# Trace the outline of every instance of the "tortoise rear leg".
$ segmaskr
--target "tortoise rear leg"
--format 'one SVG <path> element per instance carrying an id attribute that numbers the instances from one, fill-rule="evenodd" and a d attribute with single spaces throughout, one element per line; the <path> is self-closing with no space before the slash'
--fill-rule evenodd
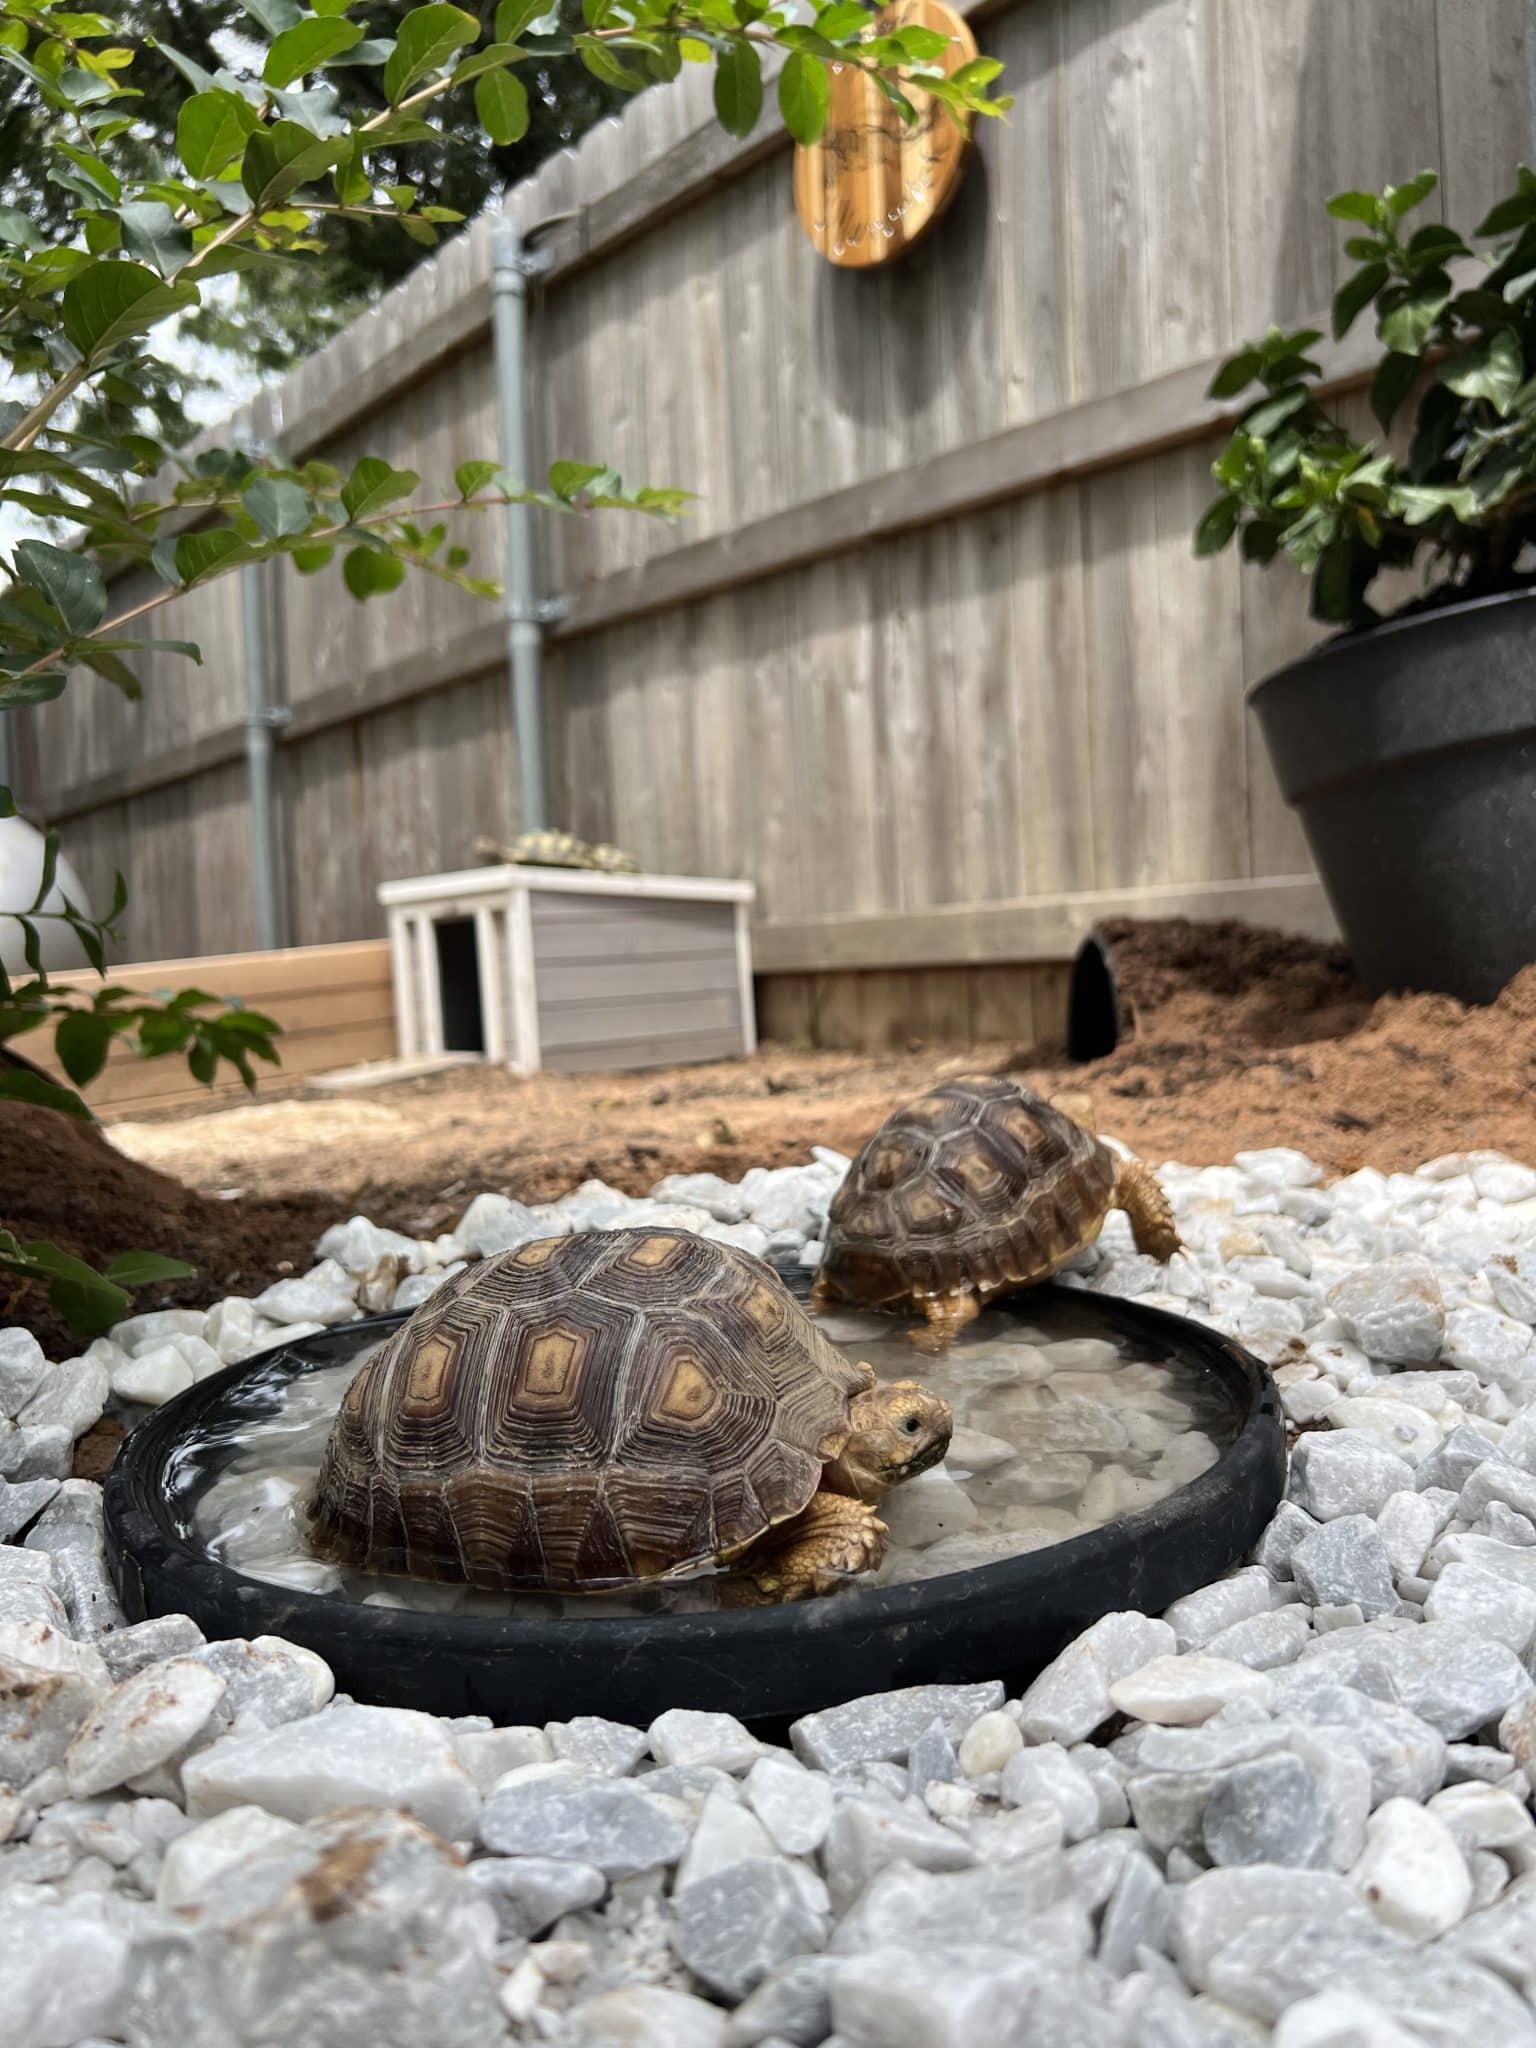
<path id="1" fill-rule="evenodd" d="M 973 1289 L 960 1289 L 951 1293 L 926 1299 L 923 1304 L 926 1320 L 926 1326 L 908 1332 L 908 1340 L 927 1355 L 939 1355 L 946 1351 L 960 1331 L 980 1314 L 982 1304 Z"/>
<path id="2" fill-rule="evenodd" d="M 821 1312 L 830 1307 L 838 1298 L 836 1291 L 822 1270 L 818 1270 L 812 1285 L 808 1306 L 812 1314 Z"/>
<path id="3" fill-rule="evenodd" d="M 1118 1165 L 1110 1206 L 1122 1208 L 1130 1218 L 1135 1244 L 1139 1250 L 1164 1263 L 1183 1247 L 1168 1198 L 1160 1182 L 1148 1166 L 1136 1159 L 1122 1159 Z"/>
<path id="4" fill-rule="evenodd" d="M 887 1531 L 872 1505 L 851 1497 L 823 1491 L 816 1494 L 801 1513 L 766 1533 L 745 1557 L 722 1589 L 728 1606 L 747 1606 L 787 1602 L 830 1593 L 853 1577 L 876 1567 L 884 1555 Z"/>

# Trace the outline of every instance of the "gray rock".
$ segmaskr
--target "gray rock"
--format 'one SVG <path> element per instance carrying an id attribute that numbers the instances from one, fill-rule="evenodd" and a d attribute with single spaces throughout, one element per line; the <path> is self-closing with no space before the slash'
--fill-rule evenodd
<path id="1" fill-rule="evenodd" d="M 561 2038 L 579 2048 L 720 2048 L 725 2028 L 725 2015 L 707 2001 L 661 1985 L 640 1983 L 606 1991 L 573 2007 L 565 2019 Z"/>
<path id="2" fill-rule="evenodd" d="M 1338 1430 L 1304 1435 L 1296 1445 L 1292 1459 L 1292 1490 L 1300 1505 L 1322 1522 L 1360 1514 L 1374 1516 L 1393 1493 L 1414 1489 L 1414 1468 L 1387 1448 L 1370 1431 Z"/>
<path id="3" fill-rule="evenodd" d="M 842 1913 L 877 1870 L 900 1859 L 923 1871 L 951 1871 L 968 1867 L 976 1861 L 975 1849 L 961 1835 L 908 1808 L 851 1796 L 838 1802 L 823 1850 L 824 1868 L 834 1907 Z"/>
<path id="4" fill-rule="evenodd" d="M 1495 1453 L 1496 1447 L 1490 1438 L 1471 1424 L 1462 1423 L 1452 1430 L 1437 1449 L 1417 1467 L 1415 1483 L 1419 1491 L 1446 1489 L 1458 1495 L 1477 1466 Z"/>
<path id="5" fill-rule="evenodd" d="M 1443 1784 L 1446 1768 L 1446 1742 L 1440 1732 L 1417 1714 L 1390 1701 L 1370 1697 L 1348 1686 L 1334 1683 L 1321 1686 L 1306 1697 L 1283 1704 L 1282 1713 L 1306 1725 L 1338 1734 L 1363 1756 L 1371 1769 L 1373 1802 L 1401 1796 L 1425 1800 Z"/>
<path id="6" fill-rule="evenodd" d="M 0 1657 L 0 1784 L 23 1791 L 42 1773 L 62 1761 L 77 1730 L 107 1690 L 100 1680 L 78 1669 L 50 1670 Z"/>
<path id="7" fill-rule="evenodd" d="M 203 1632 L 191 1618 L 183 1615 L 165 1615 L 130 1625 L 98 1639 L 98 1647 L 114 1684 L 131 1677 L 148 1666 L 168 1658 L 189 1654 L 205 1646 Z"/>
<path id="8" fill-rule="evenodd" d="M 1220 1954 L 1255 1924 L 1287 1926 L 1315 1918 L 1372 1931 L 1368 1913 L 1358 1895 L 1343 1878 L 1324 1872 L 1260 1866 L 1216 1870 L 1197 1876 L 1180 1890 L 1176 1898 L 1174 1954 L 1184 1977 L 1199 1990 L 1211 1990 L 1213 1966 Z"/>
<path id="9" fill-rule="evenodd" d="M 1087 1967 L 1057 1968 L 1047 1956 L 1019 1955 L 1002 1948 L 968 1945 L 953 1949 L 938 1970 L 931 1955 L 895 1945 L 844 1959 L 833 1980 L 832 2009 L 838 2039 L 849 2048 L 979 2048 L 982 2043 L 1024 2048 L 1130 2048 L 1126 2025 L 1110 2011 L 1103 1987 L 1109 1980 L 1089 1974 Z"/>
<path id="10" fill-rule="evenodd" d="M 688 1848 L 674 1880 L 679 1888 L 709 1879 L 737 1862 L 767 1858 L 775 1854 L 775 1846 L 766 1829 L 749 1808 L 738 1802 L 732 1782 L 726 1779 L 724 1791 L 711 1792 L 703 1802 Z"/>
<path id="11" fill-rule="evenodd" d="M 1204 1809 L 1202 1828 L 1206 1853 L 1215 1867 L 1258 1864 L 1314 1867 L 1326 1864 L 1333 1831 L 1330 1812 L 1317 1781 L 1297 1756 L 1279 1752 L 1235 1767 L 1219 1776 Z"/>
<path id="12" fill-rule="evenodd" d="M 276 1637 L 260 1637 L 254 1640 L 232 1639 L 195 1649 L 192 1656 L 221 1679 L 226 1688 L 219 1715 L 238 1735 L 257 1733 L 308 1717 L 329 1702 L 335 1687 L 329 1668 L 316 1653 Z"/>
<path id="13" fill-rule="evenodd" d="M 645 1732 L 633 1726 L 594 1716 L 578 1716 L 567 1723 L 549 1722 L 544 1730 L 555 1757 L 575 1762 L 595 1772 L 618 1777 L 626 1776 L 646 1752 L 647 1740 Z"/>
<path id="14" fill-rule="evenodd" d="M 794 2048 L 816 2048 L 831 2033 L 831 1981 L 837 1966 L 833 1958 L 821 1955 L 796 1956 L 766 1977 L 731 2015 L 724 2029 L 724 2048 L 755 2048 L 769 2040 L 787 2042 Z"/>
<path id="15" fill-rule="evenodd" d="M 1118 1881 L 1106 1907 L 1100 1929 L 1098 1955 L 1101 1966 L 1119 1978 L 1131 1973 L 1145 1949 L 1165 1954 L 1171 1949 L 1174 1927 L 1174 1902 L 1170 1888 L 1149 1857 L 1139 1853 L 1125 1857 Z"/>
<path id="16" fill-rule="evenodd" d="M 592 1863 L 612 1879 L 678 1861 L 688 1843 L 688 1829 L 669 1803 L 647 1794 L 627 1780 L 580 1782 L 551 1777 L 520 1782 L 495 1793 L 486 1801 L 480 1822 L 480 1839 L 496 1854 L 537 1855 Z"/>
<path id="17" fill-rule="evenodd" d="M 44 1509 L 57 1493 L 60 1481 L 52 1476 L 16 1483 L 0 1479 L 0 1542 L 10 1542 Z"/>
<path id="18" fill-rule="evenodd" d="M 66 1479 L 25 1538 L 26 1547 L 48 1552 L 52 1556 L 57 1585 L 66 1602 L 75 1634 L 92 1639 L 127 1623 L 105 1569 L 104 1553 L 102 1488 L 93 1481 Z"/>
<path id="19" fill-rule="evenodd" d="M 95 1357 L 77 1357 L 52 1365 L 18 1417 L 23 1428 L 57 1426 L 66 1430 L 73 1442 L 100 1419 L 110 1391 L 108 1369 Z"/>
<path id="20" fill-rule="evenodd" d="M 1291 1579 L 1291 1561 L 1297 1544 L 1312 1530 L 1318 1526 L 1316 1520 L 1293 1502 L 1283 1500 L 1255 1550 L 1256 1561 L 1275 1579 L 1283 1582 Z"/>
<path id="21" fill-rule="evenodd" d="M 1169 1624 L 1134 1612 L 1116 1612 L 1103 1617 L 1088 1628 L 1035 1679 L 1023 1696 L 1020 1725 L 1027 1741 L 1071 1743 L 1085 1739 L 1114 1712 L 1109 1687 L 1158 1656 L 1175 1651 L 1177 1638 Z"/>
<path id="22" fill-rule="evenodd" d="M 836 1927 L 829 1947 L 837 1954 L 901 1944 L 941 1952 L 972 1941 L 1016 1950 L 1029 1944 L 1040 1917 L 1063 1900 L 1066 1866 L 1058 1849 L 1049 1848 L 987 1866 L 948 1872 L 922 1871 L 903 1861 L 892 1862 L 874 1876 Z M 1076 1902 L 1052 1933 L 1066 1955 L 1086 1955 L 1092 1940 L 1085 1906 Z"/>
<path id="23" fill-rule="evenodd" d="M 1210 1639 L 1205 1647 L 1210 1655 L 1266 1672 L 1294 1662 L 1311 1637 L 1311 1621 L 1305 1605 L 1292 1603 L 1233 1624 Z"/>
<path id="24" fill-rule="evenodd" d="M 68 1427 L 55 1423 L 21 1426 L 8 1422 L 0 1425 L 0 1479 L 17 1483 L 46 1478 L 63 1480 L 71 1468 L 73 1440 Z"/>
<path id="25" fill-rule="evenodd" d="M 1000 1796 L 1007 1805 L 1021 1806 L 1044 1802 L 1054 1806 L 1062 1817 L 1062 1839 L 1071 1844 L 1096 1831 L 1100 1825 L 1099 1796 L 1094 1782 L 1060 1744 L 1049 1743 L 1020 1750 L 1007 1764 L 1001 1777 Z"/>
<path id="26" fill-rule="evenodd" d="M 1163 1617 L 1174 1629 L 1179 1650 L 1205 1648 L 1212 1638 L 1231 1626 L 1269 1611 L 1274 1603 L 1273 1583 L 1267 1569 L 1256 1566 L 1237 1571 L 1171 1603 Z"/>
<path id="27" fill-rule="evenodd" d="M 1292 1558 L 1293 1576 L 1305 1599 L 1313 1606 L 1353 1603 L 1367 1617 L 1393 1613 L 1399 1604 L 1390 1561 L 1373 1519 L 1361 1513 L 1332 1519 L 1298 1543 Z"/>
<path id="28" fill-rule="evenodd" d="M 1433 1364 L 1439 1358 L 1447 1320 L 1438 1277 L 1430 1262 L 1420 1257 L 1406 1257 L 1366 1266 L 1337 1283 L 1326 1298 L 1351 1339 L 1372 1358 L 1391 1364 Z"/>
<path id="29" fill-rule="evenodd" d="M 1003 1687 L 996 1680 L 976 1684 L 920 1686 L 870 1696 L 803 1717 L 792 1725 L 790 1733 L 795 1753 L 806 1763 L 827 1771 L 845 1771 L 871 1761 L 905 1761 L 911 1745 L 937 1720 L 954 1742 L 959 1740 L 974 1718 L 1003 1704 Z"/>
<path id="30" fill-rule="evenodd" d="M 741 1861 L 703 1882 L 684 1885 L 673 1897 L 673 1945 L 685 1964 L 708 1989 L 735 2003 L 754 1990 L 770 1972 L 793 1957 L 822 1946 L 826 1935 L 826 1918 L 812 1908 L 794 1868 L 780 1857 Z"/>
<path id="31" fill-rule="evenodd" d="M 961 1775 L 955 1747 L 941 1723 L 936 1721 L 912 1746 L 909 1752 L 907 1765 L 909 1790 L 920 1799 L 932 1783 L 952 1783 Z"/>
<path id="32" fill-rule="evenodd" d="M 502 1939 L 528 1939 L 545 1932 L 564 1915 L 601 1902 L 607 1890 L 607 1880 L 596 1866 L 579 1861 L 537 1856 L 506 1858 L 487 1856 L 469 1863 L 467 1874 L 471 1886 L 493 1903 Z"/>
<path id="33" fill-rule="evenodd" d="M 744 1783 L 745 1798 L 783 1852 L 794 1855 L 810 1855 L 820 1847 L 831 1824 L 835 1800 L 828 1778 L 806 1768 L 784 1754 L 770 1752 L 755 1762 Z"/>

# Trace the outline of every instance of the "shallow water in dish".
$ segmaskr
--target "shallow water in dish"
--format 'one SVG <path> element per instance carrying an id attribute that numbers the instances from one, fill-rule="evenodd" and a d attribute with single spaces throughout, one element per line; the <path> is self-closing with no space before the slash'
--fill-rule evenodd
<path id="1" fill-rule="evenodd" d="M 818 1317 L 819 1328 L 852 1357 L 867 1360 L 883 1380 L 915 1376 L 953 1405 L 956 1434 L 944 1464 L 887 1494 L 880 1510 L 891 1534 L 880 1570 L 851 1583 L 893 1585 L 943 1576 L 1058 1544 L 1162 1500 L 1214 1464 L 1237 1430 L 1231 1397 L 1215 1378 L 1149 1345 L 1085 1334 L 1092 1312 L 1059 1293 L 1037 1314 L 999 1308 L 977 1319 L 942 1358 L 926 1358 L 906 1340 L 904 1323 L 838 1309 Z M 707 1574 L 631 1593 L 576 1596 L 490 1592 L 341 1570 L 311 1554 L 305 1535 L 305 1509 L 338 1406 L 352 1375 L 383 1339 L 360 1337 L 343 1363 L 304 1368 L 290 1352 L 245 1377 L 236 1411 L 188 1435 L 173 1459 L 173 1492 L 190 1504 L 187 1533 L 216 1560 L 257 1580 L 376 1605 L 485 1615 L 624 1614 L 697 1611 L 718 1605 L 719 1574 Z"/>

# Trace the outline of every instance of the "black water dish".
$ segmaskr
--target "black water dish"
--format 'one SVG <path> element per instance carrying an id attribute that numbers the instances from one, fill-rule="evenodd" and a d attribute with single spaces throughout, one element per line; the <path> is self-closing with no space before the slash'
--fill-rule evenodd
<path id="1" fill-rule="evenodd" d="M 1228 1404 L 1230 1440 L 1214 1466 L 1152 1507 L 1050 1548 L 934 1579 L 777 1607 L 625 1617 L 503 1617 L 410 1611 L 295 1590 L 245 1576 L 210 1557 L 190 1533 L 195 1501 L 213 1474 L 184 1455 L 189 1437 L 248 1412 L 260 1381 L 334 1365 L 405 1320 L 397 1315 L 352 1323 L 225 1369 L 160 1407 L 129 1436 L 106 1483 L 108 1561 L 129 1619 L 185 1612 L 213 1638 L 275 1634 L 316 1650 L 334 1668 L 338 1689 L 363 1702 L 416 1708 L 447 1716 L 486 1714 L 499 1724 L 536 1723 L 594 1712 L 643 1725 L 670 1706 L 728 1711 L 749 1722 L 774 1722 L 862 1695 L 907 1685 L 1002 1676 L 1020 1685 L 1101 1614 L 1130 1607 L 1151 1613 L 1218 1576 L 1247 1552 L 1269 1521 L 1284 1491 L 1285 1443 L 1274 1384 L 1261 1362 L 1214 1330 L 1135 1302 L 1045 1287 L 1024 1297 L 1032 1314 L 1048 1311 L 1053 1298 L 1077 1320 L 1090 1313 L 1105 1338 L 1134 1341 L 1150 1357 L 1179 1362 L 1212 1381 Z"/>

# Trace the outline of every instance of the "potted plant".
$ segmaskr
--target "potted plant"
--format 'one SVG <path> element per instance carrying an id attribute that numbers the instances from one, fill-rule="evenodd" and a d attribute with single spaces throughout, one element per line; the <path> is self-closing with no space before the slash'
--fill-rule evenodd
<path id="1" fill-rule="evenodd" d="M 1359 262 L 1332 306 L 1336 338 L 1371 307 L 1383 350 L 1369 393 L 1382 441 L 1362 440 L 1333 417 L 1317 395 L 1316 331 L 1272 332 L 1225 362 L 1210 389 L 1219 398 L 1262 386 L 1213 469 L 1223 490 L 1196 527 L 1196 552 L 1212 555 L 1237 537 L 1245 558 L 1267 564 L 1283 554 L 1312 576 L 1312 613 L 1342 632 L 1257 685 L 1251 696 L 1285 797 L 1297 810 L 1358 970 L 1373 988 L 1434 988 L 1483 1003 L 1536 954 L 1536 173 L 1522 166 L 1514 193 L 1493 207 L 1470 240 L 1438 221 L 1410 231 L 1406 219 L 1438 182 L 1430 170 L 1379 194 L 1351 190 L 1329 200 L 1328 213 L 1354 227 L 1345 250 Z M 1386 618 L 1368 600 L 1381 569 L 1419 569 L 1419 595 Z"/>

